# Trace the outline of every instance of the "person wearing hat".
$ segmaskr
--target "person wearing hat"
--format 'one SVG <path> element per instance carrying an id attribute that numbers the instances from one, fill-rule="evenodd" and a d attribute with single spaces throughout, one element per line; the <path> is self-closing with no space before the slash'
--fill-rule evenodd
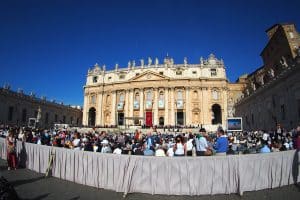
<path id="1" fill-rule="evenodd" d="M 210 149 L 209 148 L 208 143 L 205 137 L 206 135 L 206 130 L 203 128 L 202 127 L 199 131 L 199 133 L 196 138 L 195 140 L 196 146 L 196 155 L 198 156 L 202 156 L 211 155 L 212 153 Z"/>
<path id="2" fill-rule="evenodd" d="M 102 144 L 101 153 L 112 153 L 112 152 L 111 148 L 107 139 L 105 139 L 100 143 Z"/>

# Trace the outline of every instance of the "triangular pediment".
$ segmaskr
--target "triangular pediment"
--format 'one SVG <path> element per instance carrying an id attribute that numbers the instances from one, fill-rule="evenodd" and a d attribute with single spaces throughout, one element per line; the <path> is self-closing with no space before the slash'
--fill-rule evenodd
<path id="1" fill-rule="evenodd" d="M 144 81 L 161 80 L 165 80 L 170 78 L 168 77 L 155 72 L 149 70 L 147 71 L 146 71 L 130 79 L 129 81 Z"/>

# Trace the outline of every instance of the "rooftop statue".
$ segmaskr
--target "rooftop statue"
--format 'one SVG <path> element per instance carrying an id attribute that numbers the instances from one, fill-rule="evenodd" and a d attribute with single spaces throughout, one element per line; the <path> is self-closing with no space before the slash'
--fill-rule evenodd
<path id="1" fill-rule="evenodd" d="M 152 61 L 151 57 L 148 57 L 148 65 L 149 67 L 152 63 Z"/>
<path id="2" fill-rule="evenodd" d="M 143 67 L 144 65 L 144 59 L 140 59 L 141 66 Z"/>
<path id="3" fill-rule="evenodd" d="M 159 61 L 157 57 L 155 59 L 155 65 L 157 66 L 159 63 Z"/>
<path id="4" fill-rule="evenodd" d="M 184 57 L 184 65 L 186 66 L 188 62 L 187 59 L 187 57 Z"/>

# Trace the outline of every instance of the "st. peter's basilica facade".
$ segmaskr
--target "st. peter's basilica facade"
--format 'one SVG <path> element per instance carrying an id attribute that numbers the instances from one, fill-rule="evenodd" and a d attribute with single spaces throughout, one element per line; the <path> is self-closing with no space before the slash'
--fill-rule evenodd
<path id="1" fill-rule="evenodd" d="M 234 111 L 233 106 L 237 99 L 241 97 L 243 84 L 241 83 L 229 83 L 227 79 L 224 63 L 212 54 L 206 59 L 200 58 L 199 64 L 189 64 L 186 57 L 182 64 L 174 64 L 174 60 L 170 56 L 165 57 L 161 65 L 156 57 L 153 62 L 149 57 L 147 64 L 142 60 L 140 60 L 140 65 L 136 66 L 135 61 L 129 61 L 127 68 L 121 68 L 116 64 L 115 69 L 110 71 L 106 71 L 105 66 L 100 67 L 97 63 L 92 69 L 88 70 L 87 81 L 84 87 L 84 96 L 83 125 L 94 126 L 114 126 L 135 125 L 158 126 L 204 126 L 208 128 L 216 127 L 221 125 L 226 127 L 226 120 L 228 116 L 232 116 Z"/>

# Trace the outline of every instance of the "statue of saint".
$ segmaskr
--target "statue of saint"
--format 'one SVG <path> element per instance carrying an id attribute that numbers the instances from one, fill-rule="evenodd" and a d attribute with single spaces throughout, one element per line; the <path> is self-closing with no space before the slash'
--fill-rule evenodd
<path id="1" fill-rule="evenodd" d="M 141 66 L 143 67 L 144 65 L 144 59 L 140 59 Z"/>
<path id="2" fill-rule="evenodd" d="M 132 63 L 132 67 L 135 67 L 135 60 L 133 60 Z"/>
<path id="3" fill-rule="evenodd" d="M 159 61 L 157 57 L 155 59 L 155 65 L 157 66 L 159 63 Z"/>
<path id="4" fill-rule="evenodd" d="M 203 65 L 204 63 L 202 55 L 200 58 L 200 64 Z"/>
<path id="5" fill-rule="evenodd" d="M 253 88 L 254 92 L 256 90 L 256 86 L 253 80 L 251 83 L 252 90 Z"/>
<path id="6" fill-rule="evenodd" d="M 280 63 L 283 68 L 287 68 L 288 66 L 286 59 L 283 55 L 280 60 Z"/>
<path id="7" fill-rule="evenodd" d="M 272 68 L 269 70 L 269 74 L 272 79 L 275 75 L 274 72 L 274 70 Z"/>
<path id="8" fill-rule="evenodd" d="M 128 68 L 132 67 L 131 66 L 131 62 L 129 60 L 128 62 Z"/>
<path id="9" fill-rule="evenodd" d="M 184 57 L 184 64 L 186 67 L 188 60 L 187 62 L 187 57 Z"/>
<path id="10" fill-rule="evenodd" d="M 148 65 L 149 67 L 152 63 L 152 60 L 149 56 L 148 58 Z"/>
<path id="11" fill-rule="evenodd" d="M 118 70 L 119 66 L 117 62 L 115 65 L 115 70 Z"/>

